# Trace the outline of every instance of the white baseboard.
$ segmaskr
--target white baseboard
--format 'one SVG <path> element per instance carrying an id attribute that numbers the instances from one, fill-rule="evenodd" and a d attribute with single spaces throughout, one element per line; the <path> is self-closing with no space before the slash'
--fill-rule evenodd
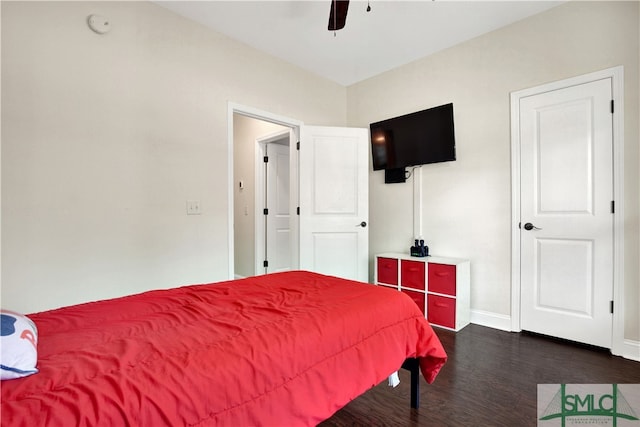
<path id="1" fill-rule="evenodd" d="M 471 323 L 475 324 L 505 331 L 511 331 L 511 317 L 507 315 L 498 314 L 479 310 L 471 310 L 470 319 Z"/>
<path id="2" fill-rule="evenodd" d="M 623 352 L 622 357 L 632 360 L 640 362 L 640 341 L 634 341 L 625 339 L 623 346 Z"/>
<path id="3" fill-rule="evenodd" d="M 511 316 L 499 314 L 478 310 L 471 310 L 470 320 L 473 324 L 511 332 Z M 623 348 L 622 357 L 628 359 L 640 362 L 640 341 L 626 340 L 625 338 Z"/>

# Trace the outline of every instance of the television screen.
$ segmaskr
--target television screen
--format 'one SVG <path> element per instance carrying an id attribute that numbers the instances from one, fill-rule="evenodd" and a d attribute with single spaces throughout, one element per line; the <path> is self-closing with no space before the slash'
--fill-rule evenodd
<path id="1" fill-rule="evenodd" d="M 409 166 L 418 165 L 456 160 L 453 112 L 453 104 L 447 104 L 370 124 L 373 165 L 374 170 L 405 168 Z"/>

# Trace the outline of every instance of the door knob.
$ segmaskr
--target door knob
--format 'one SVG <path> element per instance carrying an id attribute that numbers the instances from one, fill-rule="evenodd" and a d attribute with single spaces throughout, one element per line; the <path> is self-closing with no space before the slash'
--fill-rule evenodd
<path id="1" fill-rule="evenodd" d="M 528 231 L 533 230 L 540 230 L 542 229 L 535 226 L 531 223 L 527 223 L 524 225 L 524 229 Z"/>
<path id="2" fill-rule="evenodd" d="M 363 227 L 363 228 L 367 226 L 367 223 L 364 221 L 362 221 L 362 222 L 357 225 L 357 226 L 362 227 Z"/>

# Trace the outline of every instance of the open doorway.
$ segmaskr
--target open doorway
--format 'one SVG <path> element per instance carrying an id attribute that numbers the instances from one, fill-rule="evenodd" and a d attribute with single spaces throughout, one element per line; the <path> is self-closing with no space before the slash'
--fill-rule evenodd
<path id="1" fill-rule="evenodd" d="M 256 255 L 255 242 L 241 247 L 236 235 L 243 233 L 255 237 L 255 216 L 253 222 L 246 219 L 258 210 L 252 201 L 256 197 L 247 197 L 246 185 L 252 180 L 244 178 L 238 170 L 248 165 L 255 172 L 255 164 L 249 161 L 241 162 L 241 153 L 235 153 L 235 135 L 243 132 L 238 123 L 246 118 L 274 125 L 289 129 L 291 142 L 289 146 L 290 160 L 289 180 L 290 242 L 291 269 L 302 269 L 364 282 L 368 281 L 368 129 L 314 126 L 305 125 L 299 121 L 281 117 L 255 109 L 230 103 L 228 107 L 228 130 L 229 174 L 228 178 L 229 234 L 229 278 L 256 274 Z M 244 271 L 236 267 L 236 253 L 239 262 L 255 266 Z M 239 196 L 241 180 L 245 196 L 243 201 Z M 257 135 L 252 138 L 252 150 L 256 147 Z M 272 128 L 264 134 L 278 131 Z"/>
<path id="2" fill-rule="evenodd" d="M 295 211 L 297 204 L 297 155 L 292 141 L 296 139 L 298 124 L 294 121 L 244 107 L 233 106 L 230 112 L 232 135 L 230 139 L 232 158 L 230 162 L 232 176 L 230 194 L 232 198 L 230 217 L 233 222 L 231 229 L 230 244 L 232 257 L 230 261 L 230 277 L 238 278 L 297 268 L 297 232 L 298 226 Z M 270 162 L 264 163 L 265 157 L 270 157 Z"/>

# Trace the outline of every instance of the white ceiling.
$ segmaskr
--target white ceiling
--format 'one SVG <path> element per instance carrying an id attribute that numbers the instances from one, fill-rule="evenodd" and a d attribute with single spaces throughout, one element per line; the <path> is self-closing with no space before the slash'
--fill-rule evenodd
<path id="1" fill-rule="evenodd" d="M 371 12 L 366 12 L 367 0 L 351 0 L 345 28 L 334 33 L 327 30 L 331 0 L 247 1 L 201 1 L 157 1 L 155 3 L 269 54 L 346 86 L 360 81 L 556 6 L 563 1 L 519 0 L 515 1 L 385 0 L 370 0 Z"/>

